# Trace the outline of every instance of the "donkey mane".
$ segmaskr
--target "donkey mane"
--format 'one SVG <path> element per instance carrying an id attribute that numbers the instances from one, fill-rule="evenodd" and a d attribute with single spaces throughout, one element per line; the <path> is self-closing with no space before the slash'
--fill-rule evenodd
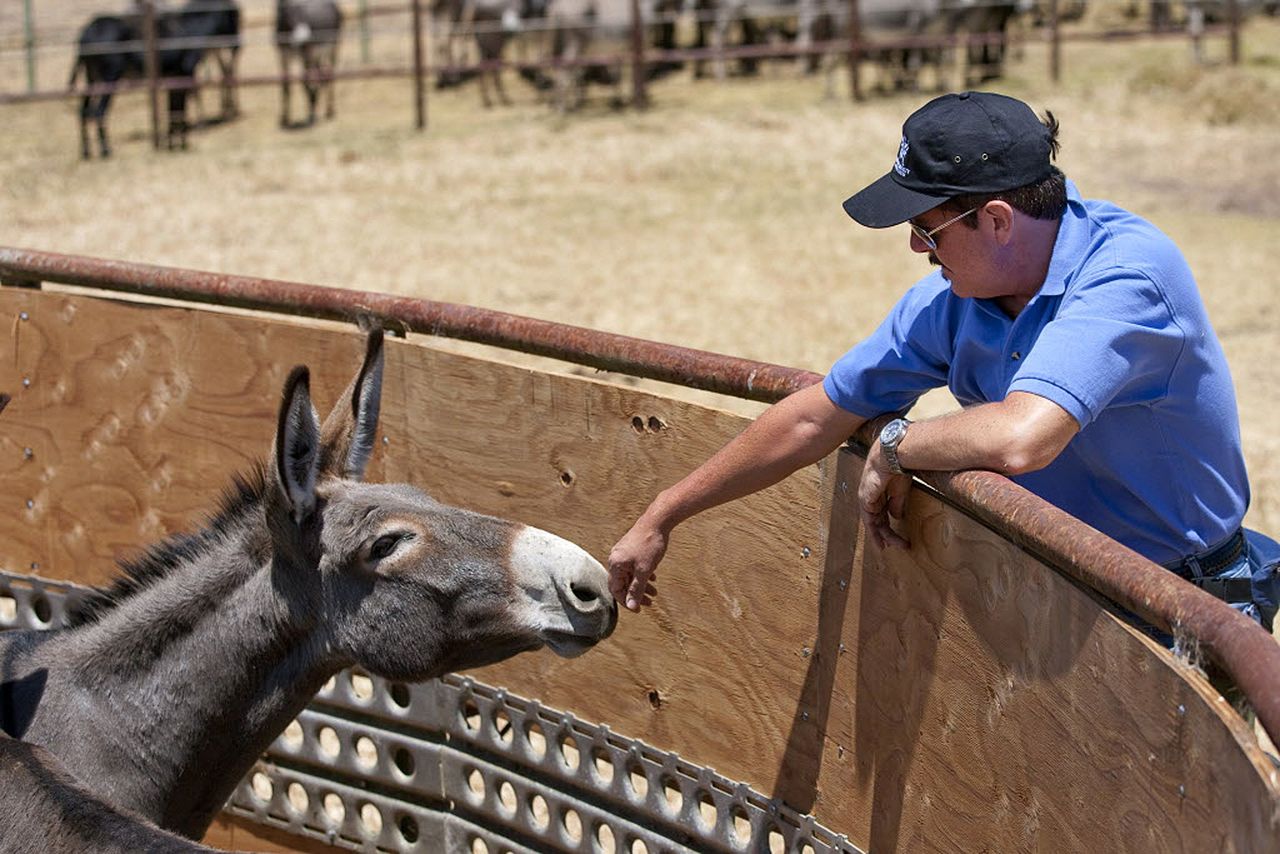
<path id="1" fill-rule="evenodd" d="M 254 464 L 247 474 L 234 474 L 230 485 L 224 489 L 217 509 L 208 517 L 198 532 L 174 534 L 149 547 L 138 557 L 119 561 L 121 574 L 107 586 L 94 587 L 68 602 L 66 625 L 70 628 L 94 623 L 122 603 L 162 578 L 175 567 L 183 565 L 202 556 L 241 527 L 240 523 L 260 507 L 266 488 L 265 464 L 260 461 Z"/>

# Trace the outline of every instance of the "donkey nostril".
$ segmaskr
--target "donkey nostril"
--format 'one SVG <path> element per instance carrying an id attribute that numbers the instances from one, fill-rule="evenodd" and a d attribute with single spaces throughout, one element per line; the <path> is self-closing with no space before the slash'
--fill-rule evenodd
<path id="1" fill-rule="evenodd" d="M 573 595 L 578 601 L 586 603 L 594 602 L 600 599 L 600 594 L 596 589 L 590 586 L 575 583 L 570 585 L 570 590 Z"/>

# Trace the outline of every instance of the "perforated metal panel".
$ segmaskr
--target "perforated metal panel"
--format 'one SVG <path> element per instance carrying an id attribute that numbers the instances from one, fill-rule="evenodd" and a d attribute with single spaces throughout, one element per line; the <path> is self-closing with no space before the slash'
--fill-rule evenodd
<path id="1" fill-rule="evenodd" d="M 535 852 L 794 852 L 800 854 L 859 851 L 842 836 L 710 770 L 536 702 L 455 675 L 417 685 L 392 683 L 351 670 L 336 675 L 267 751 L 230 799 L 227 812 L 341 847 L 365 851 L 418 851 L 496 854 Z M 73 586 L 0 572 L 0 628 L 49 628 L 62 623 Z"/>

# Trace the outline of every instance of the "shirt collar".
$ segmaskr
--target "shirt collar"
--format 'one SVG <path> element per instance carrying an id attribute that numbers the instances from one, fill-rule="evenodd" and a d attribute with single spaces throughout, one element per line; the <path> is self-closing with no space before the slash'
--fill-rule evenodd
<path id="1" fill-rule="evenodd" d="M 1037 295 L 1054 296 L 1064 293 L 1068 282 L 1078 268 L 1090 239 L 1090 228 L 1087 209 L 1073 181 L 1066 179 L 1067 206 L 1060 222 L 1047 275 Z"/>

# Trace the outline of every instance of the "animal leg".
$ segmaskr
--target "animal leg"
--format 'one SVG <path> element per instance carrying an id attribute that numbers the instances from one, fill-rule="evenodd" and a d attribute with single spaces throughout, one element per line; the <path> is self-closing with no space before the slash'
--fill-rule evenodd
<path id="1" fill-rule="evenodd" d="M 98 132 L 100 156 L 104 159 L 109 158 L 112 152 L 108 140 L 108 136 L 106 128 L 106 118 L 112 94 L 106 93 L 99 97 L 94 114 L 94 119 L 96 123 Z"/>
<path id="2" fill-rule="evenodd" d="M 219 50 L 216 55 L 222 77 L 221 88 L 221 96 L 222 118 L 227 121 L 239 115 L 236 85 L 234 83 L 239 51 L 239 47 L 232 47 L 226 50 Z"/>
<path id="3" fill-rule="evenodd" d="M 282 47 L 280 51 L 282 98 L 281 105 L 280 124 L 281 128 L 288 128 L 290 124 L 289 116 L 290 112 L 290 65 L 288 49 Z"/>
<path id="4" fill-rule="evenodd" d="M 327 119 L 333 119 L 335 114 L 334 100 L 335 96 L 335 75 L 339 42 L 335 40 L 329 49 L 327 65 L 324 70 L 324 83 L 327 93 L 327 105 L 325 115 Z"/>
<path id="5" fill-rule="evenodd" d="M 82 159 L 87 160 L 91 159 L 90 140 L 88 127 L 91 115 L 91 103 L 90 96 L 86 95 L 82 100 L 80 114 L 80 130 L 82 150 Z"/>

